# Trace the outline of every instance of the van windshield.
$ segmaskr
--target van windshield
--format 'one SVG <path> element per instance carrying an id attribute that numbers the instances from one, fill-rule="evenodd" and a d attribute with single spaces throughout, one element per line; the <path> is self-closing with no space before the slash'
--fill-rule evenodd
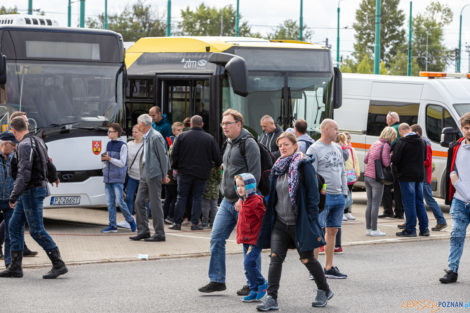
<path id="1" fill-rule="evenodd" d="M 470 112 L 470 103 L 465 103 L 467 104 L 454 104 L 454 107 L 457 112 L 459 116 L 459 117 L 468 112 Z"/>

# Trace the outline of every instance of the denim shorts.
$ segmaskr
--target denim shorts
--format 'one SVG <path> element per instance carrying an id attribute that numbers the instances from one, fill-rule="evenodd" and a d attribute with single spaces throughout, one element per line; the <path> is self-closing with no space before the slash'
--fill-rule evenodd
<path id="1" fill-rule="evenodd" d="M 340 228 L 342 223 L 343 215 L 346 201 L 346 197 L 342 194 L 336 195 L 330 194 L 326 194 L 325 206 L 324 210 L 320 213 L 319 218 L 320 225 L 324 228 L 327 227 L 335 227 Z"/>

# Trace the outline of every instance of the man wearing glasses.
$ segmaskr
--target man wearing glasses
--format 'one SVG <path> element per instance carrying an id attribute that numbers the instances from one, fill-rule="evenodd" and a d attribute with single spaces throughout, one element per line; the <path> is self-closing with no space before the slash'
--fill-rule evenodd
<path id="1" fill-rule="evenodd" d="M 222 291 L 226 289 L 225 278 L 226 278 L 225 263 L 225 246 L 226 242 L 237 223 L 238 217 L 238 211 L 235 207 L 238 197 L 235 189 L 234 176 L 243 173 L 249 173 L 253 175 L 258 183 L 261 176 L 260 150 L 257 143 L 247 130 L 243 129 L 243 116 L 238 111 L 231 109 L 227 109 L 223 114 L 221 126 L 224 134 L 227 138 L 226 148 L 223 152 L 223 177 L 220 189 L 224 197 L 215 218 L 212 229 L 210 246 L 211 254 L 209 269 L 209 275 L 210 283 L 200 288 L 199 292 L 208 293 L 216 291 Z M 245 144 L 245 157 L 241 154 L 240 149 L 241 144 Z M 261 264 L 261 258 L 258 257 L 257 264 Z"/>

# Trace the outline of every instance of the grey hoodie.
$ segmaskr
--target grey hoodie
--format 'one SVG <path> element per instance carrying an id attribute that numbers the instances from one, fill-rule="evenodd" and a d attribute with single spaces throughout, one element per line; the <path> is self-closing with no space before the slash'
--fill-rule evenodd
<path id="1" fill-rule="evenodd" d="M 297 138 L 299 150 L 303 153 L 306 154 L 308 147 L 312 145 L 315 141 L 307 134 L 303 134 Z M 307 144 L 308 142 L 309 144 L 309 145 Z"/>
<path id="2" fill-rule="evenodd" d="M 457 182 L 454 185 L 456 191 L 454 197 L 462 201 L 466 202 L 470 202 L 470 162 L 467 161 L 470 159 L 470 144 L 465 144 L 465 141 L 463 141 L 458 151 L 456 159 L 454 168 L 459 178 Z"/>
<path id="3" fill-rule="evenodd" d="M 255 178 L 258 183 L 260 180 L 261 173 L 260 154 L 258 145 L 254 138 L 249 138 L 245 141 L 246 161 L 242 156 L 239 149 L 240 141 L 243 137 L 252 135 L 246 130 L 243 128 L 241 134 L 234 140 L 227 139 L 227 144 L 223 156 L 223 176 L 221 186 L 221 193 L 226 199 L 233 202 L 237 200 L 238 196 L 234 187 L 234 176 L 243 173 L 251 173 Z"/>

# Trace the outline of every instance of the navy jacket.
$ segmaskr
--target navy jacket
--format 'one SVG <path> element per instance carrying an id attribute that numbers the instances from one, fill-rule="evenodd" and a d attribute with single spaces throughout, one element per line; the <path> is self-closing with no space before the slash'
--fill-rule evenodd
<path id="1" fill-rule="evenodd" d="M 12 178 L 11 169 L 11 162 L 13 155 L 14 154 L 12 154 L 5 158 L 4 159 L 4 155 L 0 155 L 0 200 L 3 201 L 8 201 L 14 185 L 14 179 Z"/>
<path id="2" fill-rule="evenodd" d="M 321 227 L 319 223 L 319 211 L 318 204 L 320 199 L 315 171 L 312 164 L 312 159 L 306 158 L 299 164 L 299 169 L 301 177 L 296 197 L 297 203 L 295 210 L 296 214 L 295 237 L 295 248 L 301 252 L 306 251 L 310 251 L 326 244 Z M 276 185 L 278 176 L 271 176 L 271 190 L 269 196 L 268 204 L 266 209 L 257 243 L 257 247 L 263 249 L 271 248 L 271 235 L 276 219 L 275 205 L 277 200 Z"/>
<path id="3" fill-rule="evenodd" d="M 126 165 L 121 168 L 115 165 L 108 161 L 106 161 L 106 165 L 103 169 L 103 173 L 104 183 L 124 183 L 125 181 L 127 170 L 127 158 L 126 160 Z M 120 155 L 121 147 L 127 144 L 120 140 L 110 140 L 107 145 L 106 151 L 110 157 L 116 159 L 120 160 Z"/>

